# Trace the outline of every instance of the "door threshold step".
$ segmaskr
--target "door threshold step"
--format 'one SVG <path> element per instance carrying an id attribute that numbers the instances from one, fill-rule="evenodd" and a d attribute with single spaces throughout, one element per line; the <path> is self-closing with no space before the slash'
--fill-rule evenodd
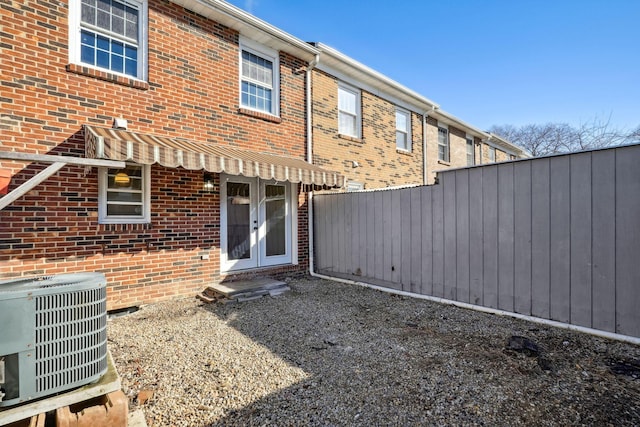
<path id="1" fill-rule="evenodd" d="M 206 303 L 218 302 L 225 303 L 250 301 L 266 296 L 276 297 L 291 289 L 286 282 L 279 281 L 268 278 L 256 278 L 256 279 L 227 282 L 209 286 L 196 297 Z"/>

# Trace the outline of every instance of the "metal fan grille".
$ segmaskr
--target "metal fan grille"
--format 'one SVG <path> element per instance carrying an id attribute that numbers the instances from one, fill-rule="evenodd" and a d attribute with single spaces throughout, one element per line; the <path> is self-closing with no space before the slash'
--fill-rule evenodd
<path id="1" fill-rule="evenodd" d="M 106 286 L 98 288 L 46 295 L 36 296 L 36 390 L 38 394 L 52 393 L 88 383 L 101 377 L 107 371 L 107 340 L 106 325 L 107 321 L 106 304 Z"/>

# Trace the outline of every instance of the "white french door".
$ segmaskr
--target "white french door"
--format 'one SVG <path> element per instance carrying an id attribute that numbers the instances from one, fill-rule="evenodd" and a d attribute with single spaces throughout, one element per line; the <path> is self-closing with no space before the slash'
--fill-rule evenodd
<path id="1" fill-rule="evenodd" d="M 239 270 L 265 266 L 292 263 L 293 235 L 295 211 L 293 200 L 291 184 L 245 177 L 221 175 L 221 271 Z"/>

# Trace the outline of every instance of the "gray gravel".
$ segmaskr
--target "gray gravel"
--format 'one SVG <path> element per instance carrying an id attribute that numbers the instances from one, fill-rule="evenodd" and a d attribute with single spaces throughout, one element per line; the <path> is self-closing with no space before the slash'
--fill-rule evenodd
<path id="1" fill-rule="evenodd" d="M 146 306 L 136 313 L 113 319 L 108 328 L 110 349 L 133 409 L 142 408 L 149 426 L 296 425 L 332 426 L 429 425 L 640 425 L 640 347 L 522 321 L 390 294 L 356 286 L 315 279 L 291 281 L 292 290 L 281 296 L 231 305 L 208 305 L 191 298 Z M 540 352 L 518 351 L 507 345 L 513 335 L 524 337 L 538 347 Z"/>

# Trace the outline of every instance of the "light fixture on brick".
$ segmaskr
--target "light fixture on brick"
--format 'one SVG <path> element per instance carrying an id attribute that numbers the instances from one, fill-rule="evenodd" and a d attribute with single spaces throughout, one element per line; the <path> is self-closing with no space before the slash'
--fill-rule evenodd
<path id="1" fill-rule="evenodd" d="M 203 191 L 206 193 L 213 193 L 213 189 L 214 187 L 213 182 L 213 178 L 211 173 L 206 173 L 206 171 L 203 175 Z"/>

